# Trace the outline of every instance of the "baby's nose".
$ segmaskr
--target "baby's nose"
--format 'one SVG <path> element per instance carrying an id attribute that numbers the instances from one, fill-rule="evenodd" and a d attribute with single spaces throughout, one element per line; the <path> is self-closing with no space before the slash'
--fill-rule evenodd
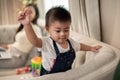
<path id="1" fill-rule="evenodd" d="M 65 32 L 63 31 L 61 31 L 60 35 L 65 35 Z"/>

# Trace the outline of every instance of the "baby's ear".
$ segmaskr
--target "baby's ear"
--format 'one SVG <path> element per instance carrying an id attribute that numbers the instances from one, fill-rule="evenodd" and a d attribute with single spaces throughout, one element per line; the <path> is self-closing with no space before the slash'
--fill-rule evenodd
<path id="1" fill-rule="evenodd" d="M 45 26 L 46 31 L 50 30 L 49 29 L 49 27 L 47 26 Z"/>

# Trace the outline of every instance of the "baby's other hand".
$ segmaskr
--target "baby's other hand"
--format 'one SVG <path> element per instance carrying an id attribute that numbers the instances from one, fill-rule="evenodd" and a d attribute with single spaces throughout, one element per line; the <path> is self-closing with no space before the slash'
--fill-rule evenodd
<path id="1" fill-rule="evenodd" d="M 92 47 L 91 46 L 91 51 L 96 52 L 98 52 L 99 49 L 103 47 L 101 45 L 97 45 Z"/>

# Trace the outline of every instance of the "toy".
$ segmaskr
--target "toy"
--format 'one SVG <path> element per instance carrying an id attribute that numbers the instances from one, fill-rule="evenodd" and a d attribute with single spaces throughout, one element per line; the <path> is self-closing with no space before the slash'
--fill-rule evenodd
<path id="1" fill-rule="evenodd" d="M 41 67 L 42 63 L 42 57 L 35 57 L 31 59 L 32 67 L 32 72 L 33 76 L 40 76 Z"/>
<path id="2" fill-rule="evenodd" d="M 17 74 L 20 74 L 30 72 L 30 67 L 26 66 L 23 68 L 19 68 L 16 70 Z"/>
<path id="3" fill-rule="evenodd" d="M 17 74 L 21 74 L 22 73 L 22 69 L 18 68 L 20 69 L 17 69 Z"/>
<path id="4" fill-rule="evenodd" d="M 25 66 L 24 69 L 25 72 L 27 72 L 31 69 L 27 66 Z"/>

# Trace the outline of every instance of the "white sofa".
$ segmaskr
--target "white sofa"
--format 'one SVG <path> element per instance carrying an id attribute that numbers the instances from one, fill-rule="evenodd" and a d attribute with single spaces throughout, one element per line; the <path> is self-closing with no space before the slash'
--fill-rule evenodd
<path id="1" fill-rule="evenodd" d="M 14 24 L 16 25 L 0 25 L 0 44 L 9 43 L 13 43 L 14 42 L 14 38 L 16 30 L 18 26 L 18 24 Z"/>
<path id="2" fill-rule="evenodd" d="M 72 31 L 71 32 L 70 38 L 71 36 L 73 39 L 78 41 L 81 42 L 91 45 L 95 45 L 99 44 L 103 46 L 104 47 L 100 49 L 98 53 L 94 53 L 89 51 L 85 52 L 86 51 L 80 51 L 76 53 L 77 55 L 77 56 L 72 66 L 72 69 L 68 71 L 64 72 L 57 73 L 53 74 L 50 74 L 38 77 L 32 77 L 30 78 L 30 76 L 32 74 L 29 74 L 15 75 L 15 70 L 4 72 L 4 71 L 0 73 L 1 77 L 0 75 L 0 80 L 20 80 L 21 77 L 26 77 L 30 79 L 26 79 L 29 80 L 112 80 L 113 78 L 114 72 L 116 68 L 117 63 L 118 64 L 120 57 L 120 51 L 116 48 L 104 43 L 87 37 L 79 34 Z M 6 76 L 1 74 L 7 74 Z M 12 74 L 14 75 L 11 75 Z"/>
<path id="3" fill-rule="evenodd" d="M 19 26 L 19 24 L 16 24 L 12 25 L 0 25 L 0 45 L 3 44 L 10 44 L 14 42 L 14 38 L 16 31 Z M 13 75 L 16 74 L 16 69 L 0 69 L 0 77 L 3 76 Z M 27 60 L 26 61 L 25 66 L 29 66 L 31 63 L 31 61 L 30 61 L 33 56 L 35 56 L 39 55 L 38 50 L 37 52 L 37 48 L 34 47 L 30 52 L 30 55 L 29 55 Z M 24 66 L 23 65 L 23 67 L 24 67 Z"/>

